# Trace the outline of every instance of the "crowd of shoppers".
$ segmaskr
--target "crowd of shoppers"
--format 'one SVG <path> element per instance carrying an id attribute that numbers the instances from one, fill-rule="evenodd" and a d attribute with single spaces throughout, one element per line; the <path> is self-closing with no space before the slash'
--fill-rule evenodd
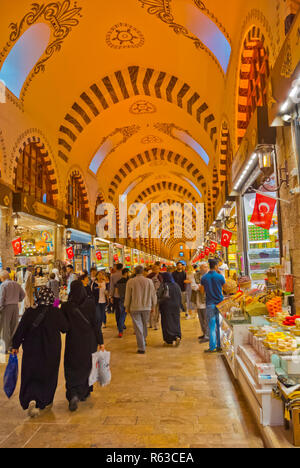
<path id="1" fill-rule="evenodd" d="M 193 310 L 197 311 L 202 332 L 198 343 L 210 343 L 206 353 L 216 353 L 221 351 L 219 314 L 216 306 L 223 300 L 224 274 L 226 267 L 216 259 L 210 259 L 209 262 L 185 269 L 182 262 L 178 262 L 175 268 L 162 266 L 158 263 L 146 269 L 141 266 L 136 267 L 133 274 L 120 263 L 115 266 L 110 276 L 92 267 L 89 275 L 86 271 L 77 276 L 71 264 L 60 270 L 53 269 L 45 286 L 36 289 L 35 294 L 26 292 L 18 283 L 12 280 L 9 271 L 0 271 L 0 331 L 7 350 L 17 355 L 22 345 L 23 357 L 20 397 L 21 406 L 32 418 L 52 407 L 57 385 L 61 353 L 61 333 L 66 335 L 64 366 L 66 385 L 66 394 L 70 411 L 76 411 L 80 402 L 85 401 L 94 390 L 89 385 L 89 377 L 92 366 L 92 354 L 105 349 L 102 329 L 107 327 L 107 312 L 114 312 L 119 338 L 122 338 L 126 329 L 126 317 L 131 317 L 136 337 L 138 354 L 146 354 L 148 329 L 158 330 L 161 323 L 163 341 L 166 346 L 179 346 L 182 340 L 181 323 L 181 310 L 190 319 Z M 34 277 L 42 277 L 43 272 L 38 268 L 35 272 L 28 270 L 27 280 L 32 286 Z M 68 290 L 68 300 L 60 304 L 60 291 L 62 286 Z M 26 302 L 20 323 L 19 322 L 20 304 Z"/>

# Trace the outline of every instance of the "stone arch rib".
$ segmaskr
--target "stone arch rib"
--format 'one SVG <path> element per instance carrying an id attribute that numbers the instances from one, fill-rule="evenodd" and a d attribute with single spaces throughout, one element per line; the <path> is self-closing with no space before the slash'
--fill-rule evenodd
<path id="1" fill-rule="evenodd" d="M 216 151 L 217 143 L 217 131 L 216 120 L 207 103 L 200 98 L 200 94 L 184 81 L 163 71 L 158 71 L 151 68 L 144 68 L 137 66 L 131 66 L 126 69 L 117 71 L 111 75 L 107 76 L 92 84 L 89 88 L 83 91 L 68 111 L 59 129 L 58 145 L 59 149 L 58 154 L 64 161 L 68 161 L 73 145 L 84 130 L 95 118 L 106 110 L 123 101 L 136 96 L 150 97 L 164 100 L 177 106 L 196 119 L 199 124 L 204 127 Z"/>

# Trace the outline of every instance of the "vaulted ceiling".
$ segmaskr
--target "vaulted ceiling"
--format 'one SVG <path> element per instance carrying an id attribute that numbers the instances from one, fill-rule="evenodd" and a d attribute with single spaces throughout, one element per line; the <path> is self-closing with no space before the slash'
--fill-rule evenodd
<path id="1" fill-rule="evenodd" d="M 20 0 L 13 2 L 2 0 L 0 23 L 0 68 L 16 42 L 30 26 L 42 23 L 48 25 L 50 36 L 48 46 L 25 81 L 19 96 L 10 99 L 34 125 L 43 130 L 51 144 L 56 165 L 63 181 L 72 167 L 78 167 L 82 171 L 91 198 L 101 191 L 106 201 L 117 202 L 119 195 L 128 194 L 129 201 L 149 202 L 158 197 L 160 202 L 167 199 L 206 204 L 206 213 L 210 211 L 214 180 L 220 163 L 219 143 L 227 82 L 233 57 L 239 54 L 241 18 L 245 16 L 250 7 L 269 6 L 269 0 L 245 2 L 238 0 L 120 0 L 105 1 L 93 0 L 65 0 L 32 4 L 32 0 Z M 47 32 L 37 28 L 36 39 L 42 43 Z M 28 50 L 22 60 L 28 60 L 32 51 Z M 96 200 L 90 200 L 92 208 Z"/>

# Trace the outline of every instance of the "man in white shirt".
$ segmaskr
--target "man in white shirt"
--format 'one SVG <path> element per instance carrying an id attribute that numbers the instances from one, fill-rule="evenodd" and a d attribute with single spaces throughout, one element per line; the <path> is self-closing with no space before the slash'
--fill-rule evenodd
<path id="1" fill-rule="evenodd" d="M 6 348 L 6 352 L 8 352 L 11 346 L 12 339 L 18 325 L 19 319 L 19 309 L 18 304 L 23 301 L 25 297 L 25 293 L 19 284 L 11 280 L 8 271 L 0 271 L 0 281 L 2 282 L 0 288 L 0 335 L 3 331 L 3 339 L 5 343 Z"/>

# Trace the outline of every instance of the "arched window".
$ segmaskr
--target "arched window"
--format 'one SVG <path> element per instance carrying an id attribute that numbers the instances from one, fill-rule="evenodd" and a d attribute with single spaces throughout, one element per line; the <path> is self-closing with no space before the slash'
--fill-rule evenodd
<path id="1" fill-rule="evenodd" d="M 82 178 L 79 173 L 75 172 L 71 175 L 69 180 L 68 189 L 67 200 L 68 210 L 68 214 L 85 221 L 89 223 L 89 211 L 87 195 Z"/>
<path id="2" fill-rule="evenodd" d="M 241 60 L 238 109 L 238 120 L 237 124 L 238 130 L 238 145 L 240 145 L 245 134 L 252 116 L 257 108 L 267 104 L 267 84 L 270 73 L 269 60 L 269 54 L 264 45 L 264 38 L 258 28 L 254 27 L 249 33 L 244 43 L 244 47 Z"/>
<path id="3" fill-rule="evenodd" d="M 39 60 L 47 48 L 50 38 L 51 32 L 50 27 L 44 23 L 38 23 L 28 28 L 13 47 L 5 60 L 0 71 L 0 79 L 4 82 L 6 86 L 15 96 L 19 98 L 24 84 L 28 76 Z"/>
<path id="4" fill-rule="evenodd" d="M 54 193 L 53 186 L 54 182 L 51 178 L 51 174 L 49 168 L 49 163 L 46 162 L 45 157 L 36 143 L 31 143 L 26 146 L 20 155 L 18 161 L 16 172 L 15 185 L 15 190 L 18 192 L 22 192 L 34 196 L 36 200 L 50 205 L 55 206 Z"/>

